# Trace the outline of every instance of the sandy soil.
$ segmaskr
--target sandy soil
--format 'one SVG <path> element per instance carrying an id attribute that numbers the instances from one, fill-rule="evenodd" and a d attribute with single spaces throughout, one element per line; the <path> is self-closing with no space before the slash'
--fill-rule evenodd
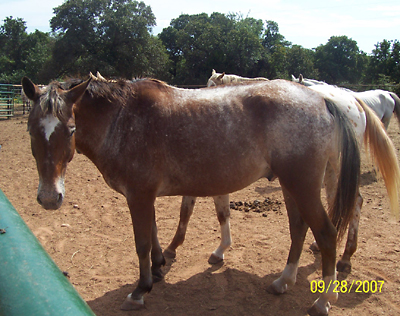
<path id="1" fill-rule="evenodd" d="M 267 286 L 279 276 L 286 263 L 290 242 L 286 212 L 278 182 L 270 183 L 266 180 L 261 180 L 247 188 L 231 195 L 231 201 L 252 203 L 256 200 L 263 201 L 267 198 L 274 202 L 274 207 L 259 211 L 232 210 L 231 221 L 233 244 L 226 254 L 224 263 L 214 266 L 208 265 L 207 260 L 212 251 L 218 246 L 220 239 L 219 226 L 211 198 L 199 198 L 188 229 L 186 242 L 178 249 L 176 258 L 165 267 L 165 281 L 155 284 L 151 293 L 146 296 L 145 310 L 127 313 L 119 310 L 119 306 L 134 287 L 138 278 L 138 261 L 135 251 L 131 221 L 128 208 L 123 197 L 108 188 L 95 166 L 83 156 L 76 154 L 67 171 L 66 188 L 66 198 L 62 207 L 56 211 L 46 211 L 37 204 L 36 197 L 38 178 L 35 163 L 30 151 L 29 135 L 26 131 L 27 116 L 21 116 L 0 122 L 0 187 L 60 268 L 69 273 L 71 282 L 98 316 L 130 315 L 304 315 L 318 295 L 310 292 L 310 281 L 321 278 L 321 260 L 319 254 L 314 254 L 307 248 L 313 239 L 309 231 L 300 262 L 297 284 L 280 297 L 266 293 Z M 332 309 L 329 315 L 400 315 L 400 223 L 390 218 L 388 199 L 383 182 L 376 179 L 370 164 L 364 159 L 361 191 L 364 197 L 364 205 L 361 218 L 358 249 L 353 258 L 353 269 L 349 275 L 339 274 L 339 280 L 356 281 L 384 281 L 381 293 L 348 293 L 339 295 L 339 299 Z M 157 200 L 156 208 L 160 242 L 165 249 L 175 232 L 179 214 L 180 197 L 165 197 Z M 393 120 L 388 132 L 395 143 L 396 148 L 400 149 L 399 124 Z M 344 250 L 341 245 L 338 255 Z"/>

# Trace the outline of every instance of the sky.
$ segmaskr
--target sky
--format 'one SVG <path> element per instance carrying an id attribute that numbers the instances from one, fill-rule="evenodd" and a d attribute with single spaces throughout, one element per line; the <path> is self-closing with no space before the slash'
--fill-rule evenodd
<path id="1" fill-rule="evenodd" d="M 157 26 L 153 28 L 153 34 L 157 34 L 170 24 L 171 20 L 182 14 L 192 14 L 220 12 L 225 14 L 232 13 L 238 13 L 245 17 L 251 17 L 257 19 L 274 21 L 278 23 L 280 34 L 293 44 L 300 45 L 306 48 L 313 48 L 326 44 L 331 36 L 340 36 L 344 35 L 356 41 L 360 50 L 370 54 L 377 43 L 385 40 L 400 40 L 400 0 L 332 0 L 328 1 L 314 0 L 215 0 L 186 1 L 180 0 L 144 0 L 143 2 L 151 7 L 156 19 Z M 52 9 L 62 4 L 65 0 L 0 0 L 0 25 L 3 25 L 5 17 L 22 18 L 26 23 L 28 33 L 38 30 L 45 32 L 50 32 L 49 20 L 54 16 Z"/>

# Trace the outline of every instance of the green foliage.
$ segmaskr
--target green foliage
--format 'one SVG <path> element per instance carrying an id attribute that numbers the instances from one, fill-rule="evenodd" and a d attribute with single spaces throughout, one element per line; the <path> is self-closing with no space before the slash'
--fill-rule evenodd
<path id="1" fill-rule="evenodd" d="M 337 84 L 343 82 L 355 83 L 360 81 L 363 69 L 365 68 L 365 59 L 362 58 L 356 41 L 350 39 L 346 36 L 332 36 L 327 43 L 316 48 L 315 60 L 315 64 L 319 71 L 321 79 L 332 84 Z"/>
<path id="2" fill-rule="evenodd" d="M 155 25 L 155 18 L 150 7 L 141 2 L 129 0 L 69 0 L 54 9 L 55 15 L 50 22 L 53 32 L 57 33 L 57 40 L 54 47 L 52 65 L 57 71 L 57 76 L 62 76 L 68 74 L 86 74 L 90 71 L 101 70 L 104 76 L 119 76 L 127 78 L 159 73 L 167 63 L 166 55 L 161 53 L 161 43 L 150 34 L 151 27 Z M 155 53 L 159 51 L 160 55 L 155 58 Z"/>
<path id="3" fill-rule="evenodd" d="M 214 13 L 209 16 L 204 13 L 196 15 L 182 15 L 171 21 L 170 26 L 164 29 L 159 36 L 167 50 L 172 63 L 170 71 L 173 83 L 188 84 L 204 84 L 210 75 L 213 68 L 222 71 L 244 75 L 254 74 L 258 62 L 262 59 L 263 49 L 261 42 L 261 36 L 263 29 L 263 21 L 250 18 L 243 18 L 235 14 L 225 15 L 218 13 Z"/>
<path id="4" fill-rule="evenodd" d="M 292 74 L 325 81 L 331 84 L 347 84 L 368 83 L 377 87 L 389 84 L 393 85 L 400 80 L 400 42 L 384 40 L 376 44 L 371 56 L 360 51 L 355 41 L 345 36 L 332 36 L 327 43 L 311 50 L 291 43 L 281 34 L 277 23 L 270 20 L 264 21 L 236 14 L 206 13 L 191 15 L 183 14 L 176 18 L 157 37 L 151 34 L 155 21 L 151 8 L 143 2 L 131 0 L 68 0 L 54 9 L 54 16 L 50 22 L 52 33 L 36 31 L 27 35 L 25 22 L 19 18 L 7 17 L 0 29 L 0 82 L 19 83 L 22 76 L 27 75 L 37 82 L 45 83 L 53 79 L 68 76 L 87 76 L 89 72 L 100 71 L 105 77 L 154 77 L 179 85 L 204 85 L 213 70 L 250 77 L 264 76 L 270 79 L 281 78 L 289 79 Z"/>
<path id="5" fill-rule="evenodd" d="M 30 34 L 26 34 L 26 24 L 22 19 L 18 18 L 9 17 L 4 20 L 4 25 L 0 27 L 0 82 L 5 83 L 12 83 L 16 84 L 20 83 L 21 77 L 25 75 L 29 76 L 34 80 L 40 80 L 43 67 L 50 58 L 51 54 L 51 49 L 52 39 L 49 34 L 38 31 Z"/>
<path id="6" fill-rule="evenodd" d="M 368 83 L 377 84 L 381 83 L 382 81 L 391 82 L 395 82 L 399 83 L 400 79 L 400 43 L 398 40 L 392 41 L 384 40 L 381 42 L 376 44 L 371 56 L 370 57 L 370 61 L 367 69 L 366 80 Z"/>
<path id="7" fill-rule="evenodd" d="M 315 66 L 315 52 L 309 49 L 306 49 L 298 45 L 294 45 L 287 50 L 286 67 L 287 70 L 286 75 L 290 75 L 295 74 L 297 77 L 300 73 L 306 78 L 319 78 L 319 73 Z"/>

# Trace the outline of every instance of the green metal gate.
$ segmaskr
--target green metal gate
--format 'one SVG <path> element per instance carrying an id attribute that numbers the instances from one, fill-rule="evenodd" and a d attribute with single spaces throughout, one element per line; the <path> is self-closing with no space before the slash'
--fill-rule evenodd
<path id="1" fill-rule="evenodd" d="M 90 308 L 73 287 L 44 249 L 0 189 L 0 316 L 96 316 Z"/>
<path id="2" fill-rule="evenodd" d="M 14 97 L 15 93 L 14 90 L 14 86 L 10 84 L 0 84 L 0 117 L 11 118 L 14 114 Z"/>

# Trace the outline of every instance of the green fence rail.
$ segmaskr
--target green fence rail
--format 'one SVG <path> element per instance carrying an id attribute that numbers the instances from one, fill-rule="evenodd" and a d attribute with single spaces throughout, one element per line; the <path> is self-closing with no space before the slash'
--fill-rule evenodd
<path id="1" fill-rule="evenodd" d="M 79 295 L 67 278 L 57 266 L 44 249 L 22 219 L 1 190 L 0 191 L 0 316 L 51 316 L 58 315 L 66 316 L 95 315 L 87 304 Z"/>
<path id="2" fill-rule="evenodd" d="M 4 117 L 8 118 L 13 116 L 14 114 L 14 97 L 15 95 L 14 86 L 10 84 L 0 84 L 0 117 Z"/>

